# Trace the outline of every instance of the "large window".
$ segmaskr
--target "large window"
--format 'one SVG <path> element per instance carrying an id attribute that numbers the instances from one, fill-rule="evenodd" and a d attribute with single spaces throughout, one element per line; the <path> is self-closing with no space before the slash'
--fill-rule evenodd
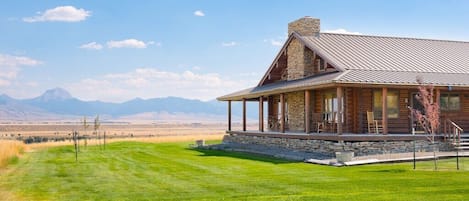
<path id="1" fill-rule="evenodd" d="M 331 91 L 332 92 L 328 92 L 324 93 L 324 119 L 331 122 L 333 121 L 335 122 L 337 121 L 338 109 L 338 100 L 336 95 L 337 94 Z M 332 120 L 332 115 L 331 115 L 334 111 L 336 115 L 334 120 L 333 118 Z M 342 108 L 344 108 L 344 102 L 342 97 Z M 342 115 L 342 121 L 344 121 L 343 114 Z"/>
<path id="2" fill-rule="evenodd" d="M 442 93 L 440 96 L 440 109 L 443 111 L 455 111 L 460 110 L 460 98 L 459 94 L 453 93 Z"/>
<path id="3" fill-rule="evenodd" d="M 387 93 L 387 114 L 388 118 L 398 118 L 399 116 L 399 95 L 398 97 L 399 91 L 389 90 Z M 373 91 L 373 110 L 375 118 L 379 119 L 382 118 L 382 91 L 380 90 L 377 90 Z"/>

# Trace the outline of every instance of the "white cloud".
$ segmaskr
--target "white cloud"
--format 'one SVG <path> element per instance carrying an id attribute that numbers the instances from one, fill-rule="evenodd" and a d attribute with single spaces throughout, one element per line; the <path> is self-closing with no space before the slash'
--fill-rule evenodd
<path id="1" fill-rule="evenodd" d="M 124 39 L 126 40 L 116 41 L 108 41 L 107 44 L 108 48 L 137 48 L 141 49 L 142 48 L 146 48 L 148 44 L 145 43 L 145 42 L 137 40 L 138 39 Z"/>
<path id="2" fill-rule="evenodd" d="M 161 45 L 161 42 L 149 41 L 145 44 L 150 45 L 154 45 L 158 47 L 162 46 Z"/>
<path id="3" fill-rule="evenodd" d="M 20 56 L 15 56 L 4 54 L 0 54 L 0 86 L 8 86 L 17 76 L 23 66 L 35 66 L 40 64 L 43 62 L 28 57 Z"/>
<path id="4" fill-rule="evenodd" d="M 43 12 L 39 12 L 38 11 L 37 16 L 23 18 L 23 21 L 31 23 L 34 22 L 57 21 L 66 22 L 77 22 L 85 20 L 87 17 L 91 16 L 91 11 L 84 10 L 83 8 L 78 9 L 72 6 L 60 6 L 50 9 L 49 9 L 42 13 Z"/>
<path id="5" fill-rule="evenodd" d="M 201 67 L 197 66 L 193 66 L 192 69 L 194 70 L 198 70 L 196 71 L 201 70 Z"/>
<path id="6" fill-rule="evenodd" d="M 357 35 L 363 35 L 359 32 L 355 32 L 347 31 L 346 29 L 340 28 L 339 29 L 331 30 L 325 30 L 324 33 L 331 33 L 342 34 Z"/>
<path id="7" fill-rule="evenodd" d="M 284 42 L 284 41 L 277 40 L 271 39 L 273 40 L 270 40 L 271 45 L 276 46 L 283 46 Z"/>
<path id="8" fill-rule="evenodd" d="M 202 10 L 196 10 L 193 14 L 196 16 L 202 17 L 206 15 L 205 14 Z"/>
<path id="9" fill-rule="evenodd" d="M 0 79 L 0 87 L 5 87 L 10 86 L 11 82 L 10 84 L 10 81 L 4 79 Z"/>
<path id="10" fill-rule="evenodd" d="M 100 44 L 95 42 L 89 42 L 91 43 L 87 43 L 80 46 L 79 48 L 86 49 L 96 50 L 100 50 L 104 47 Z"/>
<path id="11" fill-rule="evenodd" d="M 41 61 L 37 60 L 27 57 L 19 56 L 15 56 L 3 54 L 0 54 L 0 66 L 9 66 L 13 67 L 20 66 L 33 66 L 38 65 L 42 63 Z"/>
<path id="12" fill-rule="evenodd" d="M 230 42 L 223 42 L 222 45 L 224 47 L 231 47 L 236 46 L 239 44 L 233 41 Z"/>
<path id="13" fill-rule="evenodd" d="M 279 36 L 275 38 L 267 39 L 262 40 L 266 43 L 270 43 L 273 46 L 280 46 L 280 47 L 284 45 L 285 41 L 288 39 L 288 35 L 286 34 L 283 36 Z"/>
<path id="14" fill-rule="evenodd" d="M 68 88 L 79 97 L 88 100 L 99 100 L 115 102 L 122 102 L 137 97 L 146 98 L 150 98 L 172 96 L 201 99 L 202 100 L 211 100 L 218 96 L 244 88 L 255 84 L 258 80 L 243 80 L 235 81 L 228 77 L 224 77 L 215 73 L 199 73 L 188 70 L 181 72 L 177 72 L 165 71 L 153 68 L 138 68 L 132 71 L 123 73 L 101 75 L 94 78 L 85 79 L 77 83 L 71 84 Z"/>

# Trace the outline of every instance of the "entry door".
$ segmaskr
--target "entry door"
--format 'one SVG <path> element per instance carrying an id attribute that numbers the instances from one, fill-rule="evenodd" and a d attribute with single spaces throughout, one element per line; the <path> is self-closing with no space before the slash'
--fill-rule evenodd
<path id="1" fill-rule="evenodd" d="M 422 104 L 420 102 L 416 97 L 417 93 L 411 93 L 411 104 L 412 108 L 417 110 L 421 112 L 423 114 L 425 114 L 424 108 Z M 415 118 L 416 117 L 411 116 L 410 120 L 411 125 L 411 129 L 413 125 L 415 128 L 416 132 L 424 132 L 424 129 L 420 126 Z"/>

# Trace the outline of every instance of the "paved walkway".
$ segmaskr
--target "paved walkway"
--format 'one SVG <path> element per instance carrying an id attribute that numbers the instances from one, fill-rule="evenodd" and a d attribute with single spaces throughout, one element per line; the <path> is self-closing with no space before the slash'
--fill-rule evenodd
<path id="1" fill-rule="evenodd" d="M 336 158 L 330 159 L 319 160 L 317 159 L 308 159 L 304 162 L 310 163 L 326 165 L 337 166 L 345 166 L 360 165 L 378 163 L 401 162 L 413 161 L 413 152 L 409 153 L 403 153 L 387 154 L 373 155 L 356 157 L 352 158 L 352 161 L 341 163 L 337 162 Z M 416 160 L 429 160 L 433 159 L 433 152 L 416 152 Z M 436 152 L 438 158 L 449 157 L 456 157 L 458 153 L 454 152 Z M 459 156 L 469 156 L 469 152 L 458 152 Z"/>

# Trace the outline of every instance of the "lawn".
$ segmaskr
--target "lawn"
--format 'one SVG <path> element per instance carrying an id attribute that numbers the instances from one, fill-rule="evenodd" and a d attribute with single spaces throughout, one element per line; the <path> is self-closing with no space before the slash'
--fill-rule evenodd
<path id="1" fill-rule="evenodd" d="M 469 171 L 456 171 L 454 159 L 440 160 L 439 165 L 443 170 L 432 172 L 432 161 L 417 163 L 418 170 L 412 170 L 412 163 L 383 164 L 347 167 L 341 168 L 308 164 L 240 153 L 190 149 L 187 143 L 163 143 L 117 142 L 108 145 L 104 151 L 93 145 L 79 154 L 79 162 L 75 162 L 73 148 L 69 146 L 51 148 L 25 154 L 0 172 L 0 198 L 27 200 L 469 200 Z M 469 159 L 465 157 L 463 167 L 469 167 Z"/>

